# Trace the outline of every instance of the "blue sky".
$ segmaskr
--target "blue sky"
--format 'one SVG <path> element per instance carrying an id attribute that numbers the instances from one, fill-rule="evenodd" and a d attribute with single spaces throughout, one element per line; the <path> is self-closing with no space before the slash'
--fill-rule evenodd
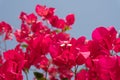
<path id="1" fill-rule="evenodd" d="M 0 0 L 0 21 L 4 20 L 11 24 L 14 28 L 19 27 L 20 23 L 20 20 L 18 20 L 18 17 L 21 11 L 26 11 L 24 12 L 30 13 L 34 11 L 36 4 L 40 4 L 45 5 L 49 7 L 55 7 L 56 9 L 56 14 L 63 18 L 68 14 L 70 13 L 74 13 L 76 17 L 76 21 L 74 25 L 73 24 L 73 28 L 70 32 L 71 35 L 75 37 L 80 37 L 78 36 L 85 35 L 89 39 L 91 38 L 91 34 L 92 30 L 99 26 L 105 26 L 107 27 L 112 25 L 116 27 L 118 29 L 120 29 L 120 0 L 10 0 Z"/>
<path id="2" fill-rule="evenodd" d="M 24 11 L 28 13 L 34 12 L 35 6 L 38 4 L 47 5 L 45 6 L 51 7 L 55 7 L 56 9 L 56 14 L 63 18 L 68 14 L 70 13 L 74 13 L 76 18 L 76 21 L 74 25 L 73 24 L 73 28 L 70 32 L 71 35 L 78 38 L 79 37 L 82 35 L 85 35 L 89 40 L 91 37 L 91 33 L 96 27 L 101 26 L 107 26 L 105 27 L 111 26 L 115 26 L 118 31 L 120 28 L 120 0 L 0 0 L 0 21 L 4 21 L 3 20 L 9 23 L 15 28 L 19 28 L 20 26 L 20 20 L 18 20 L 18 17 L 21 11 Z M 12 43 L 12 41 L 10 45 L 14 44 Z"/>

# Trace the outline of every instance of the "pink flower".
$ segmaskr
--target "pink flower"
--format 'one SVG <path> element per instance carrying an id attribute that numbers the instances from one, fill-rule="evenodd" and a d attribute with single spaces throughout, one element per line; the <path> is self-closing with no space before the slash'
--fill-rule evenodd
<path id="1" fill-rule="evenodd" d="M 58 16 L 51 16 L 51 18 L 49 18 L 49 20 L 50 24 L 54 27 L 57 27 L 57 23 L 58 25 L 57 21 L 59 20 Z"/>
<path id="2" fill-rule="evenodd" d="M 51 40 L 50 36 L 46 34 L 47 35 L 41 35 L 43 34 L 39 35 L 41 34 L 38 35 L 31 40 L 26 43 L 27 45 L 26 51 L 27 49 L 25 56 L 26 54 L 26 58 L 28 62 L 29 63 L 25 65 L 28 67 L 28 68 L 33 65 L 37 68 L 43 68 L 44 70 L 44 66 L 45 68 L 48 63 L 48 61 L 46 57 L 45 56 L 47 53 L 48 55 L 49 46 L 51 42 Z M 42 59 L 44 60 L 41 60 Z"/>
<path id="3" fill-rule="evenodd" d="M 120 38 L 117 38 L 115 42 L 114 43 L 115 46 L 113 48 L 116 53 L 120 52 Z"/>
<path id="4" fill-rule="evenodd" d="M 63 67 L 59 67 L 58 70 L 58 71 L 60 75 L 59 75 L 61 80 L 67 78 L 68 80 L 72 80 L 71 79 L 73 75 L 73 72 L 65 66 L 61 66 Z"/>
<path id="5" fill-rule="evenodd" d="M 64 19 L 58 18 L 58 16 L 53 16 L 49 18 L 49 21 L 52 26 L 59 29 L 64 29 L 67 25 Z"/>
<path id="6" fill-rule="evenodd" d="M 20 65 L 19 65 L 15 62 L 11 60 L 6 61 L 1 67 L 0 65 L 0 79 L 3 80 L 23 80 L 22 70 L 18 70 Z"/>
<path id="7" fill-rule="evenodd" d="M 117 32 L 113 26 L 111 26 L 107 28 L 103 27 L 99 27 L 95 29 L 92 33 L 92 37 L 93 41 L 96 41 L 99 46 L 100 47 L 102 47 L 100 48 L 106 52 L 109 52 L 111 49 L 112 51 L 115 45 L 114 44 L 116 40 L 116 38 Z"/>
<path id="8" fill-rule="evenodd" d="M 44 26 L 42 22 L 37 22 L 33 24 L 32 24 L 31 28 L 32 32 L 36 35 L 41 34 L 49 34 L 50 33 L 50 29 L 46 26 L 45 25 Z"/>
<path id="9" fill-rule="evenodd" d="M 7 23 L 3 21 L 1 22 L 0 23 L 0 34 L 6 33 L 5 34 L 4 40 L 7 40 L 12 39 L 12 27 Z"/>
<path id="10" fill-rule="evenodd" d="M 26 41 L 28 38 L 29 37 L 30 39 L 29 34 L 30 34 L 30 30 L 29 26 L 25 24 L 21 24 L 21 29 L 20 30 L 16 30 L 14 34 L 15 36 L 17 41 L 20 42 Z"/>
<path id="11" fill-rule="evenodd" d="M 9 50 L 5 52 L 4 53 L 5 62 L 0 66 L 0 78 L 2 78 L 4 80 L 15 80 L 13 79 L 17 80 L 15 79 L 19 80 L 23 80 L 22 71 L 24 67 L 25 62 L 24 58 L 22 54 L 17 52 L 16 50 Z"/>
<path id="12" fill-rule="evenodd" d="M 32 13 L 28 15 L 24 12 L 21 12 L 20 17 L 19 17 L 22 21 L 22 23 L 26 22 L 28 24 L 32 24 L 36 22 L 37 20 L 37 15 L 36 17 L 34 13 Z"/>
<path id="13" fill-rule="evenodd" d="M 79 70 L 81 71 L 77 73 L 75 77 L 75 80 L 89 80 L 88 77 L 88 71 L 83 69 L 81 70 Z"/>
<path id="14" fill-rule="evenodd" d="M 95 78 L 93 79 L 104 80 L 111 80 L 109 79 L 114 80 L 119 80 L 120 78 L 118 75 L 120 72 L 119 66 L 120 68 L 118 61 L 119 61 L 119 57 L 115 56 L 100 56 L 95 59 L 92 59 L 90 63 L 89 70 L 89 78 L 91 79 Z M 94 72 L 94 76 L 92 75 Z"/>
<path id="15" fill-rule="evenodd" d="M 57 66 L 53 66 L 49 67 L 48 71 L 50 80 L 58 80 L 56 76 L 57 76 L 58 71 L 56 67 Z"/>
<path id="16" fill-rule="evenodd" d="M 44 18 L 42 19 L 47 19 L 51 17 L 52 16 L 53 16 L 55 8 L 48 8 L 45 6 L 41 5 L 37 5 L 35 10 L 38 15 L 42 17 Z"/>
<path id="17" fill-rule="evenodd" d="M 69 27 L 71 25 L 74 24 L 75 20 L 75 18 L 74 14 L 68 14 L 66 17 L 66 22 Z"/>

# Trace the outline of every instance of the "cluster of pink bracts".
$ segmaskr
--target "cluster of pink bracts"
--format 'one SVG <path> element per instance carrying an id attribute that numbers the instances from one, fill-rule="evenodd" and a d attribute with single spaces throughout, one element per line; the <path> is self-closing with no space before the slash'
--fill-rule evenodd
<path id="1" fill-rule="evenodd" d="M 35 76 L 34 76 L 33 80 L 120 80 L 120 58 L 119 54 L 120 50 L 120 36 L 114 27 L 112 26 L 106 28 L 104 27 L 99 27 L 95 29 L 92 33 L 92 38 L 91 40 L 87 40 L 85 36 L 82 36 L 77 39 L 73 37 L 70 36 L 66 31 L 71 29 L 71 27 L 74 23 L 75 19 L 74 14 L 69 14 L 63 19 L 54 14 L 55 8 L 49 8 L 45 6 L 41 5 L 37 5 L 35 10 L 38 16 L 37 17 L 34 13 L 28 14 L 24 12 L 21 12 L 20 16 L 21 22 L 21 28 L 15 31 L 13 31 L 10 25 L 4 21 L 0 22 L 0 35 L 3 36 L 3 42 L 4 42 L 13 38 L 12 35 L 15 35 L 15 40 L 19 43 L 17 43 L 15 48 L 11 50 L 1 50 L 2 53 L 0 57 L 0 80 L 24 80 L 23 71 L 26 75 L 27 74 L 33 65 L 37 70 L 39 71 L 37 72 L 33 72 Z"/>

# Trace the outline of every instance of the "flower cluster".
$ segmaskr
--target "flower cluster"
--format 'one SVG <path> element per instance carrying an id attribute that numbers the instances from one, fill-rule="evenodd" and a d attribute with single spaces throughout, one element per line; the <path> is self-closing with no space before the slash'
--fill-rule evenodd
<path id="1" fill-rule="evenodd" d="M 0 80 L 24 80 L 23 71 L 26 75 L 26 79 L 28 80 L 28 75 L 27 75 L 31 69 L 31 68 L 35 68 L 38 71 L 33 71 L 34 76 L 33 80 L 120 80 L 120 58 L 119 54 L 120 50 L 120 35 L 114 27 L 115 26 L 105 27 L 101 26 L 92 31 L 92 39 L 90 40 L 86 39 L 86 37 L 82 36 L 78 38 L 71 37 L 69 33 L 66 32 L 71 29 L 72 29 L 72 25 L 73 25 L 75 21 L 75 17 L 74 14 L 69 14 L 64 18 L 59 18 L 55 13 L 55 8 L 50 7 L 49 9 L 48 7 L 41 5 L 37 5 L 35 9 L 35 10 L 37 14 L 34 13 L 28 14 L 22 11 L 19 17 L 21 21 L 21 25 L 20 29 L 13 31 L 12 27 L 7 23 L 3 21 L 1 22 L 0 23 L 0 36 L 4 36 L 2 41 L 4 42 L 13 38 L 12 35 L 14 36 L 17 43 L 14 49 L 7 50 L 7 49 L 4 50 L 0 49 L 1 50 L 0 61 Z"/>

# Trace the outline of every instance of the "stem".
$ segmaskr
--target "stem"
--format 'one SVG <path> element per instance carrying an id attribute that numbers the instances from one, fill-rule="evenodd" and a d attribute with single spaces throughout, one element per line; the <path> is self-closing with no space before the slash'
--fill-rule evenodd
<path id="1" fill-rule="evenodd" d="M 49 64 L 47 67 L 47 69 L 45 73 L 45 80 L 47 80 L 48 70 L 50 65 L 50 61 Z"/>
<path id="2" fill-rule="evenodd" d="M 6 41 L 4 41 L 5 51 L 7 50 L 7 46 Z"/>
<path id="3" fill-rule="evenodd" d="M 47 72 L 46 70 L 45 76 L 45 80 L 47 80 Z"/>
<path id="4" fill-rule="evenodd" d="M 24 74 L 25 72 L 26 80 L 28 80 L 28 75 L 26 71 L 25 70 Z"/>
<path id="5" fill-rule="evenodd" d="M 76 80 L 76 77 L 78 66 L 77 64 L 75 67 L 74 76 L 75 74 L 75 80 Z"/>
<path id="6" fill-rule="evenodd" d="M 45 73 L 45 80 L 47 80 L 48 70 L 49 66 L 51 65 L 49 64 Z"/>

